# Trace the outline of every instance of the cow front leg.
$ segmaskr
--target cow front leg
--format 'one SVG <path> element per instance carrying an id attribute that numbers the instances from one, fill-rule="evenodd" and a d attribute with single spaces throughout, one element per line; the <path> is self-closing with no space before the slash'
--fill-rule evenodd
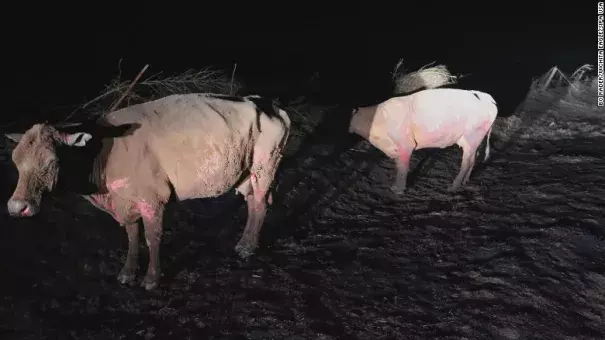
<path id="1" fill-rule="evenodd" d="M 142 214 L 146 241 L 149 253 L 149 261 L 146 274 L 141 284 L 146 290 L 151 290 L 157 287 L 161 276 L 160 257 L 160 247 L 163 230 L 163 209 L 146 209 L 151 207 L 145 207 Z"/>
<path id="2" fill-rule="evenodd" d="M 123 284 L 129 284 L 133 282 L 135 278 L 138 261 L 139 248 L 138 245 L 139 237 L 138 239 L 139 227 L 138 222 L 126 224 L 125 228 L 128 238 L 128 250 L 125 262 L 123 267 L 118 276 L 118 281 Z"/>
<path id="3" fill-rule="evenodd" d="M 391 191 L 397 195 L 401 195 L 405 192 L 407 185 L 407 175 L 409 171 L 409 167 L 411 156 L 412 150 L 405 148 L 399 148 L 399 157 L 395 159 L 396 167 L 396 177 L 394 183 L 391 187 Z"/>

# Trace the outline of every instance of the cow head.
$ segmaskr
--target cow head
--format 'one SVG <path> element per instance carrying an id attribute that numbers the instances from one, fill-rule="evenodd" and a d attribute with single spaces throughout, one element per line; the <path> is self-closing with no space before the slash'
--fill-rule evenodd
<path id="1" fill-rule="evenodd" d="M 77 148 L 85 146 L 92 138 L 91 134 L 84 132 L 69 133 L 61 132 L 48 124 L 36 124 L 24 133 L 7 134 L 6 137 L 17 143 L 12 153 L 12 159 L 19 173 L 19 179 L 15 190 L 7 205 L 8 211 L 11 216 L 29 217 L 38 213 L 43 193 L 53 191 L 57 183 L 60 169 L 58 153 L 60 148 Z"/>

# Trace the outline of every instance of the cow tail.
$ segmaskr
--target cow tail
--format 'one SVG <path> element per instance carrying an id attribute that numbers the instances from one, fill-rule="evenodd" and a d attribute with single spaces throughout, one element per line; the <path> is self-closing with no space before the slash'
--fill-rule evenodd
<path id="1" fill-rule="evenodd" d="M 486 141 L 485 154 L 483 162 L 485 162 L 488 160 L 490 153 L 490 138 L 493 126 L 493 124 L 489 129 L 487 135 Z"/>
<path id="2" fill-rule="evenodd" d="M 493 121 L 492 124 L 489 129 L 487 135 L 486 141 L 485 156 L 483 162 L 487 161 L 490 155 L 490 138 L 492 131 L 494 123 Z M 495 100 L 491 95 L 487 93 L 483 93 L 483 96 L 486 96 L 489 101 L 495 106 L 493 107 L 495 111 L 494 115 L 497 116 L 498 105 L 497 104 Z"/>

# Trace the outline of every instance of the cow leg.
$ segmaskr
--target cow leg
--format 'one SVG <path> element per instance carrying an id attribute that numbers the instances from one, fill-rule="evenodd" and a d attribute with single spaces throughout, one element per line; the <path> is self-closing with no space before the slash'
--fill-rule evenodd
<path id="1" fill-rule="evenodd" d="M 235 190 L 236 194 L 240 194 L 245 197 L 243 199 L 247 201 L 249 196 L 251 196 L 250 193 L 252 192 L 251 175 L 246 178 Z M 271 191 L 268 194 L 268 198 L 267 200 L 269 205 L 271 205 L 273 200 Z"/>
<path id="2" fill-rule="evenodd" d="M 466 173 L 462 182 L 463 186 L 467 184 L 470 178 L 470 176 L 475 165 L 477 152 L 477 148 L 473 149 L 475 150 L 468 151 L 471 156 L 469 156 L 469 162 L 468 169 Z"/>
<path id="3" fill-rule="evenodd" d="M 407 184 L 407 175 L 409 171 L 409 165 L 413 149 L 399 146 L 399 156 L 395 159 L 396 165 L 396 177 L 394 183 L 391 187 L 392 192 L 398 195 L 404 194 Z"/>
<path id="4" fill-rule="evenodd" d="M 248 210 L 248 216 L 246 225 L 243 233 L 235 249 L 239 256 L 243 258 L 246 258 L 250 256 L 258 245 L 258 239 L 262 223 L 266 213 L 266 203 L 257 200 L 253 193 L 246 198 Z"/>
<path id="5" fill-rule="evenodd" d="M 478 146 L 481 142 L 481 138 L 478 138 L 478 135 L 471 135 L 469 139 L 467 136 L 462 137 L 457 143 L 463 150 L 460 170 L 458 174 L 452 184 L 446 191 L 452 192 L 457 191 L 461 188 L 460 187 L 468 182 L 470 175 L 475 164 L 476 154 Z"/>
<path id="6" fill-rule="evenodd" d="M 258 153 L 255 153 L 250 180 L 252 191 L 246 198 L 248 209 L 248 216 L 246 225 L 243 233 L 238 243 L 235 248 L 240 257 L 245 258 L 251 255 L 257 247 L 260 231 L 266 215 L 267 205 L 267 200 L 270 195 L 270 188 L 275 176 L 281 155 L 275 150 L 264 162 L 261 154 L 261 159 L 257 158 Z"/>
<path id="7" fill-rule="evenodd" d="M 463 150 L 463 154 L 460 172 L 449 189 L 447 191 L 456 191 L 463 185 L 467 184 L 475 164 L 477 151 L 482 141 L 489 132 L 491 128 L 491 122 L 486 122 L 461 138 L 457 143 Z"/>
<path id="8" fill-rule="evenodd" d="M 128 250 L 126 259 L 123 267 L 118 276 L 118 281 L 123 284 L 129 284 L 134 281 L 138 262 L 138 253 L 139 249 L 138 244 L 139 239 L 138 236 L 139 228 L 138 221 L 134 223 L 128 224 L 125 227 L 128 237 Z"/>
<path id="9" fill-rule="evenodd" d="M 160 259 L 159 255 L 160 251 L 160 246 L 163 229 L 163 209 L 158 209 L 152 213 L 148 212 L 143 215 L 143 223 L 144 225 L 146 242 L 148 247 L 149 255 L 149 261 L 146 274 L 141 284 L 146 290 L 151 290 L 158 286 L 159 279 L 161 276 Z"/>

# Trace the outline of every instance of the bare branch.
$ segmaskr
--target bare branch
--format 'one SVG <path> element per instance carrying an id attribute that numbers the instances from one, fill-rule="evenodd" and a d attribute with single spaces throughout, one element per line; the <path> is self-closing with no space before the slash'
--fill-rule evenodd
<path id="1" fill-rule="evenodd" d="M 235 63 L 234 66 L 231 76 L 230 89 L 230 94 L 233 94 L 233 83 L 237 66 L 237 63 Z"/>
<path id="2" fill-rule="evenodd" d="M 109 112 L 116 110 L 116 109 L 125 97 L 132 89 L 136 82 L 138 81 L 145 71 L 149 66 L 147 63 L 135 78 L 127 89 L 126 91 L 110 109 Z"/>

